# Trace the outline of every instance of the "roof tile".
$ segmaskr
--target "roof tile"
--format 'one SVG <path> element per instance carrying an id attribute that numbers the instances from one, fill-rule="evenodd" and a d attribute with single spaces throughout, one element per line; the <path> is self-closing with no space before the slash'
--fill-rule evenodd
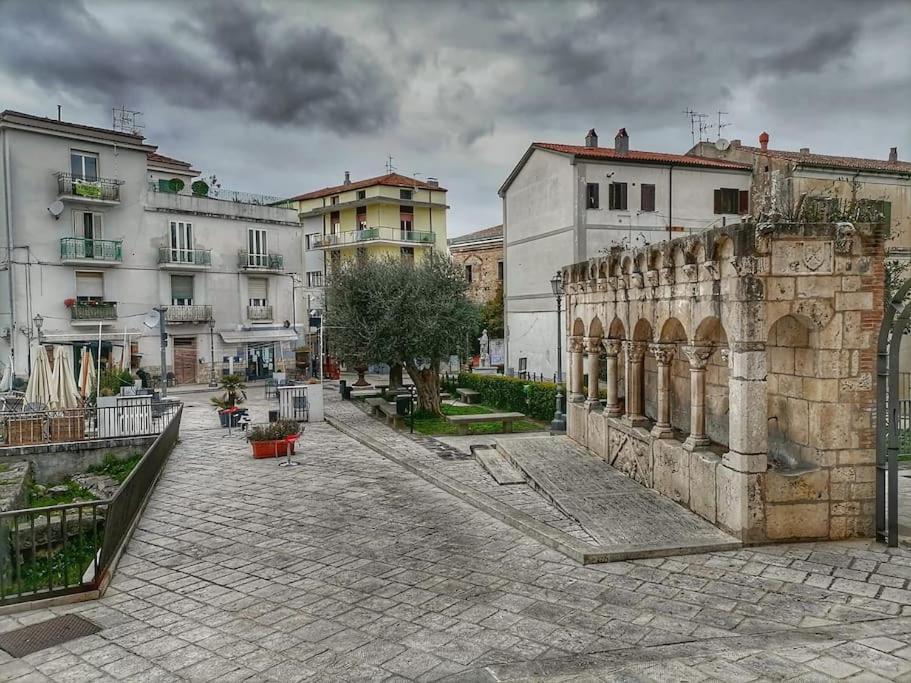
<path id="1" fill-rule="evenodd" d="M 379 185 L 407 188 L 429 189 L 446 192 L 445 188 L 428 184 L 429 183 L 395 173 L 390 173 L 384 175 L 329 187 L 292 197 L 290 201 L 300 201 L 319 198 L 344 192 Z"/>
<path id="2" fill-rule="evenodd" d="M 609 147 L 592 147 L 539 142 L 534 142 L 534 147 L 566 154 L 585 159 L 607 159 L 620 162 L 625 161 L 658 164 L 741 170 L 751 170 L 751 166 L 747 164 L 696 156 L 671 154 L 633 150 L 626 152 L 619 152 Z"/>

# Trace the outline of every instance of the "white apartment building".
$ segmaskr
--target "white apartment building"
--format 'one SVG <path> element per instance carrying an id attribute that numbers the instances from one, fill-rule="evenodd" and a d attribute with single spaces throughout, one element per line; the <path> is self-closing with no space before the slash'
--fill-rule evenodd
<path id="1" fill-rule="evenodd" d="M 640 245 L 658 242 L 738 220 L 749 211 L 750 164 L 692 156 L 630 150 L 627 130 L 620 129 L 612 147 L 600 147 L 594 130 L 589 131 L 584 146 L 533 142 L 498 191 L 502 199 L 505 273 L 504 292 L 507 368 L 551 375 L 556 374 L 557 305 L 549 283 L 558 268 L 566 264 L 587 260 L 613 244 Z"/>
<path id="2" fill-rule="evenodd" d="M 140 135 L 76 124 L 6 110 L 0 116 L 0 271 L 0 362 L 12 361 L 16 376 L 28 375 L 30 350 L 39 337 L 45 342 L 69 342 L 78 347 L 97 348 L 100 333 L 102 362 L 160 373 L 160 330 L 143 324 L 155 306 L 167 306 L 167 367 L 179 383 L 208 380 L 211 368 L 218 374 L 228 367 L 251 378 L 267 376 L 278 367 L 278 355 L 290 353 L 307 321 L 305 307 L 299 306 L 301 261 L 300 228 L 296 210 L 281 207 L 280 200 L 208 187 L 189 163 L 161 155 Z"/>

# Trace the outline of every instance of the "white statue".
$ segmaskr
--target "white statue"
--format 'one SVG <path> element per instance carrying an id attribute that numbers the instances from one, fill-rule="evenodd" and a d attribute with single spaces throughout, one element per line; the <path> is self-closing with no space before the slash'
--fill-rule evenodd
<path id="1" fill-rule="evenodd" d="M 489 344 L 489 339 L 486 327 L 482 332 L 482 334 L 479 339 L 480 355 L 480 367 L 489 367 L 490 363 Z"/>

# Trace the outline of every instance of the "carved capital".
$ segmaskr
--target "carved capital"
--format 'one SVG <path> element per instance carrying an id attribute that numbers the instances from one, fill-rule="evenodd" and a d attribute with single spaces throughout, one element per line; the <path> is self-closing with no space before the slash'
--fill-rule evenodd
<path id="1" fill-rule="evenodd" d="M 627 356 L 631 362 L 640 363 L 643 361 L 647 346 L 646 342 L 636 341 L 624 341 L 624 349 Z"/>
<path id="2" fill-rule="evenodd" d="M 611 276 L 607 278 L 607 284 L 610 289 L 616 290 L 618 287 L 618 278 L 615 276 Z"/>
<path id="3" fill-rule="evenodd" d="M 683 271 L 686 276 L 690 282 L 695 282 L 698 274 L 698 268 L 696 264 L 692 263 L 688 263 L 683 265 Z"/>
<path id="4" fill-rule="evenodd" d="M 568 348 L 571 353 L 582 353 L 584 348 L 583 343 L 583 337 L 579 336 L 573 336 L 569 338 Z"/>
<path id="5" fill-rule="evenodd" d="M 609 357 L 614 357 L 618 356 L 622 348 L 623 340 L 615 339 L 605 339 L 603 342 L 606 355 Z"/>
<path id="6" fill-rule="evenodd" d="M 674 284 L 674 275 L 675 271 L 672 266 L 664 266 L 660 272 L 661 278 L 665 284 Z"/>
<path id="7" fill-rule="evenodd" d="M 673 360 L 676 348 L 675 344 L 671 343 L 653 343 L 648 346 L 649 351 L 655 358 L 659 365 L 669 365 Z"/>
<path id="8" fill-rule="evenodd" d="M 584 347 L 586 352 L 590 354 L 600 354 L 602 350 L 602 337 L 586 337 L 584 340 Z"/>
<path id="9" fill-rule="evenodd" d="M 646 272 L 645 276 L 648 283 L 651 287 L 657 287 L 659 284 L 659 272 L 656 270 L 650 270 Z"/>
<path id="10" fill-rule="evenodd" d="M 644 282 L 642 273 L 636 272 L 630 274 L 630 283 L 633 288 L 642 288 Z"/>
<path id="11" fill-rule="evenodd" d="M 712 345 L 708 344 L 696 344 L 692 345 L 686 345 L 680 348 L 689 361 L 691 368 L 701 370 L 705 369 L 714 350 Z"/>
<path id="12" fill-rule="evenodd" d="M 704 270 L 709 273 L 712 279 L 716 280 L 720 279 L 720 272 L 717 261 L 707 260 L 702 265 Z"/>

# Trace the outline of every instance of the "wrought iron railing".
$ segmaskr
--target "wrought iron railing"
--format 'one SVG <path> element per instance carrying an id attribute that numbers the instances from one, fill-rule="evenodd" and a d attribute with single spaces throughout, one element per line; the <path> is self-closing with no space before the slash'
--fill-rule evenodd
<path id="1" fill-rule="evenodd" d="M 263 254 L 253 253 L 246 251 L 238 251 L 238 262 L 239 268 L 244 269 L 284 270 L 283 255 L 279 254 Z"/>
<path id="2" fill-rule="evenodd" d="M 291 209 L 295 208 L 294 202 L 286 198 L 220 188 L 208 187 L 204 193 L 193 192 L 192 185 L 184 195 L 208 199 L 260 206 L 267 206 Z M 150 191 L 168 194 L 179 194 L 168 188 L 162 187 L 156 182 L 150 180 L 149 185 Z"/>
<path id="3" fill-rule="evenodd" d="M 272 320 L 272 305 L 255 306 L 251 305 L 247 307 L 247 316 L 248 320 L 259 321 L 268 320 Z"/>
<path id="4" fill-rule="evenodd" d="M 328 248 L 349 245 L 361 244 L 374 241 L 394 242 L 405 244 L 417 244 L 434 245 L 436 236 L 433 232 L 409 230 L 387 227 L 371 227 L 358 230 L 349 230 L 334 234 L 313 236 L 313 248 Z"/>
<path id="5" fill-rule="evenodd" d="M 90 239 L 75 237 L 65 237 L 60 239 L 61 253 L 61 260 L 84 260 L 103 261 L 117 263 L 122 262 L 122 240 L 110 240 Z"/>
<path id="6" fill-rule="evenodd" d="M 200 266 L 211 266 L 211 250 L 205 249 L 179 249 L 167 247 L 159 247 L 159 255 L 158 260 L 159 264 L 191 265 Z"/>
<path id="7" fill-rule="evenodd" d="M 78 302 L 70 307 L 71 320 L 84 320 L 93 321 L 116 320 L 118 316 L 117 311 L 117 302 L 94 301 L 92 302 Z"/>
<path id="8" fill-rule="evenodd" d="M 109 575 L 121 549 L 130 536 L 135 520 L 143 508 L 178 438 L 182 409 L 178 404 L 176 409 L 168 413 L 156 439 L 110 499 L 70 503 L 0 512 L 0 604 L 18 603 L 98 589 Z"/>
<path id="9" fill-rule="evenodd" d="M 182 323 L 207 322 L 213 318 L 212 305 L 169 305 L 165 313 L 166 321 L 170 323 Z"/>
<path id="10" fill-rule="evenodd" d="M 120 202 L 119 188 L 123 181 L 114 179 L 98 178 L 76 175 L 66 172 L 56 172 L 56 176 L 58 183 L 58 195 L 63 196 L 76 197 L 83 200 L 97 200 L 115 202 Z"/>

